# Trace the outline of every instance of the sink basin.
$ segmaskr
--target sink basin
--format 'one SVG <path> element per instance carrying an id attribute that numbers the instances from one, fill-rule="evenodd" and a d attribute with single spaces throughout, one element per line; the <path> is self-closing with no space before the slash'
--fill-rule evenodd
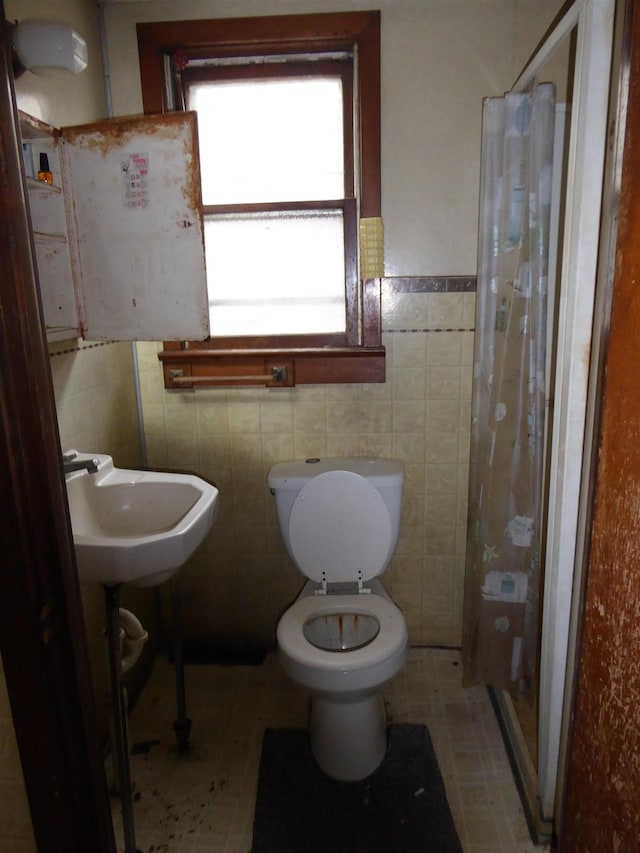
<path id="1" fill-rule="evenodd" d="M 65 475 L 75 549 L 80 580 L 110 585 L 132 582 L 139 586 L 152 586 L 168 580 L 185 562 L 202 542 L 210 528 L 217 508 L 218 491 L 216 487 L 197 477 L 190 475 L 121 469 L 114 467 L 112 456 L 97 454 L 77 454 L 74 461 L 97 460 L 96 473 L 79 470 Z"/>

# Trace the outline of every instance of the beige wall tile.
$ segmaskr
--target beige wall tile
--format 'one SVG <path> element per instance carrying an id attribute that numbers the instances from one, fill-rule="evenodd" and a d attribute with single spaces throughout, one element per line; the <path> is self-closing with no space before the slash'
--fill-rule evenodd
<path id="1" fill-rule="evenodd" d="M 326 427 L 327 433 L 358 433 L 360 429 L 360 408 L 357 398 L 349 401 L 328 398 L 326 409 Z"/>
<path id="2" fill-rule="evenodd" d="M 428 328 L 433 329 L 459 329 L 463 327 L 463 293 L 430 293 L 428 303 Z"/>
<path id="3" fill-rule="evenodd" d="M 230 430 L 228 407 L 226 403 L 226 398 L 218 398 L 209 396 L 204 388 L 196 393 L 196 422 L 198 434 L 201 438 L 207 434 L 228 434 Z M 199 396 L 204 392 L 205 397 Z"/>
<path id="4" fill-rule="evenodd" d="M 197 436 L 195 431 L 185 433 L 179 432 L 171 433 L 167 433 L 166 441 L 167 453 L 167 466 L 171 469 L 179 471 L 181 470 L 196 471 L 199 464 L 199 448 Z"/>
<path id="5" fill-rule="evenodd" d="M 424 400 L 412 402 L 410 401 L 402 401 L 394 402 L 392 410 L 393 420 L 393 429 L 395 434 L 408 433 L 421 433 L 425 431 L 426 417 L 426 406 Z"/>
<path id="6" fill-rule="evenodd" d="M 462 358 L 463 333 L 457 332 L 448 332 L 444 333 L 436 333 L 426 336 L 428 343 L 428 351 L 427 360 L 431 372 L 431 367 L 460 365 Z"/>
<path id="7" fill-rule="evenodd" d="M 296 434 L 309 433 L 326 433 L 326 409 L 325 400 L 319 401 L 304 402 L 296 403 L 294 410 L 294 431 Z"/>
<path id="8" fill-rule="evenodd" d="M 414 526 L 423 523 L 425 498 L 424 494 L 413 494 L 409 493 L 403 495 L 402 510 L 402 523 L 410 526 Z"/>
<path id="9" fill-rule="evenodd" d="M 288 390 L 284 392 L 279 392 L 260 402 L 261 433 L 293 433 L 293 402 L 292 395 Z"/>
<path id="10" fill-rule="evenodd" d="M 421 523 L 410 526 L 407 522 L 403 521 L 400 531 L 398 543 L 395 554 L 399 555 L 414 554 L 423 555 L 425 546 L 424 525 Z"/>
<path id="11" fill-rule="evenodd" d="M 427 412 L 427 433 L 457 433 L 460 426 L 461 416 L 461 408 L 462 402 L 458 400 L 448 399 L 433 399 L 428 401 Z M 470 411 L 468 408 L 469 416 L 470 418 Z"/>
<path id="12" fill-rule="evenodd" d="M 391 433 L 382 434 L 366 433 L 360 436 L 358 455 L 382 457 L 392 457 L 392 437 Z"/>
<path id="13" fill-rule="evenodd" d="M 425 399 L 427 374 L 425 366 L 419 368 L 415 367 L 410 368 L 404 367 L 394 367 L 392 374 L 391 380 L 393 384 L 392 393 L 393 399 L 397 401 L 420 401 Z"/>
<path id="14" fill-rule="evenodd" d="M 457 433 L 439 433 L 436 432 L 428 434 L 425 453 L 425 460 L 427 464 L 454 464 L 458 462 L 458 449 L 459 439 Z"/>
<path id="15" fill-rule="evenodd" d="M 464 293 L 462 296 L 462 326 L 466 329 L 473 329 L 475 326 L 476 304 L 476 293 Z"/>
<path id="16" fill-rule="evenodd" d="M 425 488 L 426 494 L 434 496 L 441 495 L 454 495 L 458 493 L 458 466 L 451 464 L 430 464 L 426 466 L 425 479 L 426 483 Z"/>
<path id="17" fill-rule="evenodd" d="M 451 555 L 456 553 L 456 530 L 455 526 L 443 525 L 425 525 L 425 555 Z"/>
<path id="18" fill-rule="evenodd" d="M 447 526 L 451 527 L 455 526 L 457 519 L 457 508 L 459 499 L 457 495 L 447 495 L 437 494 L 437 495 L 425 495 L 425 523 L 427 530 L 431 527 L 438 526 Z"/>
<path id="19" fill-rule="evenodd" d="M 327 457 L 343 457 L 358 456 L 360 448 L 360 439 L 358 433 L 349 433 L 345 434 L 333 433 L 326 436 Z"/>
<path id="20" fill-rule="evenodd" d="M 397 459 L 411 463 L 417 463 L 424 462 L 425 454 L 425 435 L 422 433 L 410 434 L 412 433 L 394 433 L 393 438 L 393 453 Z"/>
<path id="21" fill-rule="evenodd" d="M 392 406 L 391 402 L 385 400 L 381 401 L 361 398 L 359 402 L 359 414 L 360 430 L 365 433 L 390 433 L 393 428 L 393 421 Z"/>
<path id="22" fill-rule="evenodd" d="M 294 438 L 293 434 L 288 433 L 286 434 L 262 434 L 263 456 L 263 461 L 264 465 L 270 467 L 278 462 L 290 460 L 295 457 Z"/>
<path id="23" fill-rule="evenodd" d="M 227 407 L 229 427 L 229 431 L 233 434 L 260 433 L 261 427 L 260 405 L 258 401 L 254 399 L 245 399 L 233 400 L 228 401 Z"/>
<path id="24" fill-rule="evenodd" d="M 262 465 L 262 439 L 259 433 L 233 433 L 231 436 L 231 460 L 232 466 L 241 465 Z"/>
<path id="25" fill-rule="evenodd" d="M 402 584 L 418 584 L 422 582 L 422 556 L 419 554 L 406 554 L 404 555 L 398 555 L 394 557 L 391 571 L 393 588 L 395 588 Z"/>
<path id="26" fill-rule="evenodd" d="M 383 330 L 424 330 L 428 323 L 428 294 L 420 293 L 399 293 L 388 290 L 383 290 L 382 296 Z"/>
<path id="27" fill-rule="evenodd" d="M 438 400 L 447 399 L 456 401 L 460 399 L 460 368 L 457 366 L 433 366 L 429 368 L 427 383 L 427 398 L 430 400 Z"/>
<path id="28" fill-rule="evenodd" d="M 396 335 L 394 365 L 396 367 L 418 367 L 422 368 L 427 362 L 427 336 L 419 333 L 413 333 L 409 334 L 402 334 Z"/>
<path id="29" fill-rule="evenodd" d="M 316 433 L 295 432 L 294 439 L 294 458 L 301 459 L 328 456 L 327 441 L 326 433 L 319 431 Z"/>
<path id="30" fill-rule="evenodd" d="M 424 465 L 414 465 L 405 463 L 404 467 L 405 471 L 404 495 L 417 494 L 425 494 L 424 486 L 425 480 L 425 474 Z"/>

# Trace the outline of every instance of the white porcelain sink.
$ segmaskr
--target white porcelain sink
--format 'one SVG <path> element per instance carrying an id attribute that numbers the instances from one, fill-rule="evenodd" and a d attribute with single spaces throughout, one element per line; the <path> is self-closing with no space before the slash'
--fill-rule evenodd
<path id="1" fill-rule="evenodd" d="M 210 528 L 217 508 L 218 489 L 197 476 L 121 469 L 114 467 L 112 456 L 97 454 L 76 454 L 74 462 L 96 460 L 98 469 L 95 473 L 79 470 L 65 475 L 75 549 L 80 580 L 111 584 L 133 582 L 140 586 L 156 585 L 169 579 L 184 563 L 202 542 Z"/>

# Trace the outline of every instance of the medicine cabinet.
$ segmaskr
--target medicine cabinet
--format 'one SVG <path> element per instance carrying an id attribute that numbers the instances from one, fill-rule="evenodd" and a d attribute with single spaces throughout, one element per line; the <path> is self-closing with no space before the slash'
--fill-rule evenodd
<path id="1" fill-rule="evenodd" d="M 195 113 L 179 113 L 111 119 L 77 127 L 53 128 L 23 113 L 19 113 L 25 175 L 39 282 L 48 340 L 82 337 L 88 340 L 199 340 L 209 336 L 209 314 L 205 268 L 196 121 Z M 51 183 L 38 179 L 41 153 L 47 156 Z"/>

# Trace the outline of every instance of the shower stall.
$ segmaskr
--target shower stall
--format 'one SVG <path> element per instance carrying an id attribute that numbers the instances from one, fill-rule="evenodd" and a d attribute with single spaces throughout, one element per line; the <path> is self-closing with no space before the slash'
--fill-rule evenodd
<path id="1" fill-rule="evenodd" d="M 510 92 L 503 98 L 487 98 L 484 104 L 469 506 L 463 644 L 465 683 L 488 683 L 510 749 L 533 835 L 541 838 L 549 834 L 562 786 L 579 601 L 594 411 L 589 385 L 598 356 L 598 338 L 592 333 L 600 280 L 607 273 L 614 219 L 603 199 L 616 178 L 606 161 L 609 108 L 616 121 L 617 140 L 621 139 L 623 104 L 610 99 L 612 45 L 622 28 L 614 26 L 624 10 L 613 0 L 576 0 L 565 5 Z"/>

